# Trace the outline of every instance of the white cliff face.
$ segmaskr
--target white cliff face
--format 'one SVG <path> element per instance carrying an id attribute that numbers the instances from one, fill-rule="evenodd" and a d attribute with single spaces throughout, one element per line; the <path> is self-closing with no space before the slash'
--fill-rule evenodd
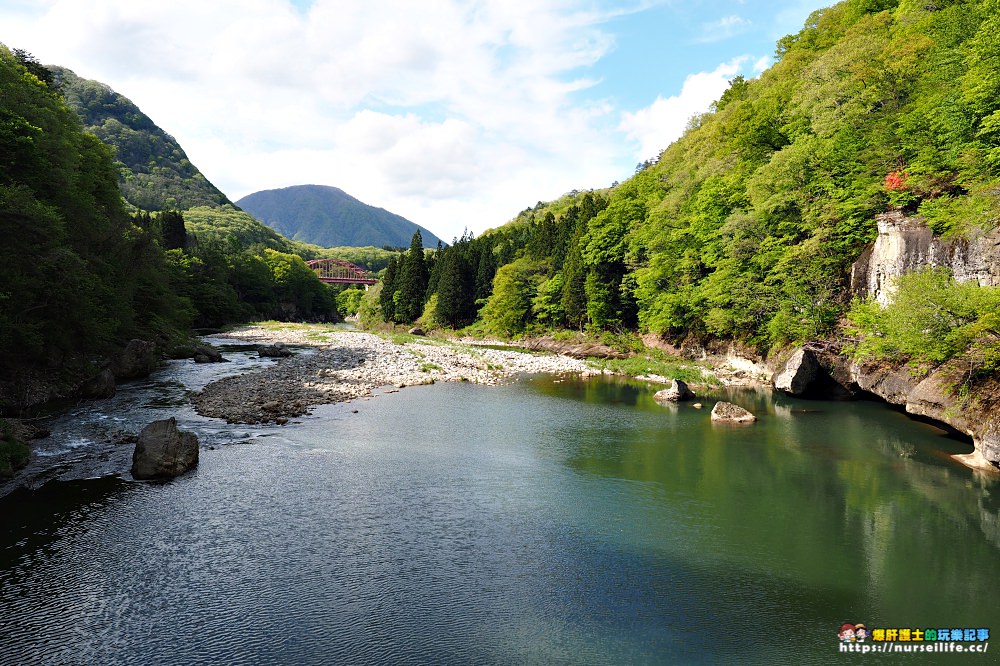
<path id="1" fill-rule="evenodd" d="M 860 296 L 873 296 L 876 301 L 884 305 L 890 301 L 895 289 L 895 282 L 901 275 L 924 266 L 943 266 L 949 268 L 958 282 L 974 281 L 983 286 L 1000 286 L 1000 229 L 982 232 L 970 238 L 944 240 L 935 236 L 921 218 L 907 218 L 899 210 L 877 215 L 878 237 L 873 246 L 867 249 L 852 267 L 851 282 L 852 292 Z"/>

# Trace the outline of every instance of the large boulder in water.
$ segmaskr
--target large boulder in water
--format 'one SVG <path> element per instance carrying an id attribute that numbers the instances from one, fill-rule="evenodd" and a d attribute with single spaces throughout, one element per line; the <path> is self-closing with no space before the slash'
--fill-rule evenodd
<path id="1" fill-rule="evenodd" d="M 137 339 L 133 339 L 116 355 L 112 362 L 112 370 L 116 379 L 135 379 L 149 376 L 156 367 L 159 361 L 159 357 L 156 345 L 154 342 Z"/>
<path id="2" fill-rule="evenodd" d="M 175 418 L 171 418 L 152 422 L 141 431 L 133 454 L 132 475 L 135 479 L 173 478 L 196 466 L 198 462 L 199 451 L 198 440 L 196 434 L 178 431 Z"/>
<path id="3" fill-rule="evenodd" d="M 738 423 L 751 423 L 757 420 L 755 416 L 747 410 L 732 403 L 720 401 L 716 403 L 711 413 L 711 420 L 716 421 Z"/>
<path id="4" fill-rule="evenodd" d="M 800 348 L 793 353 L 784 366 L 773 378 L 775 388 L 791 395 L 800 396 L 807 392 L 818 376 L 820 369 L 820 365 L 812 352 L 806 349 Z"/>
<path id="5" fill-rule="evenodd" d="M 195 348 L 193 358 L 196 363 L 208 363 L 225 362 L 226 360 L 216 348 L 208 344 L 203 344 Z"/>
<path id="6" fill-rule="evenodd" d="M 673 379 L 669 388 L 657 392 L 654 396 L 654 400 L 661 402 L 675 402 L 691 400 L 695 397 L 695 394 L 684 381 Z"/>

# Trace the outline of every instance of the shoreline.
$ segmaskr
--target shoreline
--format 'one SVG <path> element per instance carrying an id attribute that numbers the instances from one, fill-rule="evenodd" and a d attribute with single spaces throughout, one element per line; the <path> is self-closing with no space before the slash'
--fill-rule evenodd
<path id="1" fill-rule="evenodd" d="M 232 423 L 286 423 L 288 419 L 308 413 L 311 407 L 371 397 L 375 390 L 390 387 L 389 391 L 444 381 L 463 381 L 492 386 L 523 374 L 575 374 L 583 377 L 610 373 L 595 368 L 586 361 L 552 354 L 539 354 L 513 347 L 507 350 L 421 337 L 398 343 L 364 331 L 319 330 L 297 327 L 242 326 L 216 336 L 263 344 L 305 345 L 318 348 L 315 354 L 290 356 L 272 366 L 212 382 L 191 399 L 195 409 L 202 416 L 220 418 Z"/>

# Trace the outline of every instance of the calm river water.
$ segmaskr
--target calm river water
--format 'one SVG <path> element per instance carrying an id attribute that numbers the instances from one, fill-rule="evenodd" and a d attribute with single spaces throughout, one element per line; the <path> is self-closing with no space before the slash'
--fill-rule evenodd
<path id="1" fill-rule="evenodd" d="M 175 363 L 153 381 L 123 390 L 114 414 L 93 405 L 64 417 L 81 428 L 103 419 L 139 420 L 174 413 L 206 443 L 197 471 L 163 484 L 129 482 L 113 477 L 54 482 L 0 499 L 0 664 L 371 664 L 839 663 L 837 632 L 845 621 L 874 628 L 1000 628 L 1000 485 L 952 463 L 946 456 L 972 447 L 876 403 L 805 402 L 747 391 L 724 394 L 759 414 L 760 422 L 748 427 L 712 426 L 707 409 L 657 406 L 649 386 L 620 380 L 535 378 L 499 387 L 440 384 L 323 408 L 287 427 L 233 427 L 197 417 L 181 404 L 184 382 L 203 383 L 211 371 Z M 86 450 L 86 436 L 77 434 L 70 445 Z M 897 663 L 927 662 L 912 654 Z M 967 654 L 958 663 L 986 663 Z"/>

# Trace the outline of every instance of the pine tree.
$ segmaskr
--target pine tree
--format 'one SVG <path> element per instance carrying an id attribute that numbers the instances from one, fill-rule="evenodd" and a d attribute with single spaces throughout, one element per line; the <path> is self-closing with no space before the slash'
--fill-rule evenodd
<path id="1" fill-rule="evenodd" d="M 571 240 L 563 268 L 563 275 L 564 281 L 562 295 L 562 304 L 567 326 L 582 329 L 587 317 L 587 297 L 586 286 L 588 270 L 583 261 L 581 249 L 582 233 L 581 227 Z"/>
<path id="2" fill-rule="evenodd" d="M 163 243 L 163 249 L 167 250 L 174 249 L 186 249 L 187 242 L 185 222 L 182 213 L 178 211 L 163 211 L 158 216 L 158 220 Z"/>
<path id="3" fill-rule="evenodd" d="M 399 270 L 397 291 L 401 292 L 396 305 L 395 320 L 400 323 L 407 323 L 416 320 L 422 313 L 428 282 L 428 277 L 422 242 L 422 237 L 418 229 L 413 235 L 410 248 L 403 260 Z"/>
<path id="4" fill-rule="evenodd" d="M 438 300 L 436 315 L 438 322 L 453 328 L 458 328 L 471 322 L 475 314 L 473 280 L 470 263 L 466 255 L 469 249 L 468 243 L 451 247 L 441 260 L 442 269 L 437 290 Z"/>

